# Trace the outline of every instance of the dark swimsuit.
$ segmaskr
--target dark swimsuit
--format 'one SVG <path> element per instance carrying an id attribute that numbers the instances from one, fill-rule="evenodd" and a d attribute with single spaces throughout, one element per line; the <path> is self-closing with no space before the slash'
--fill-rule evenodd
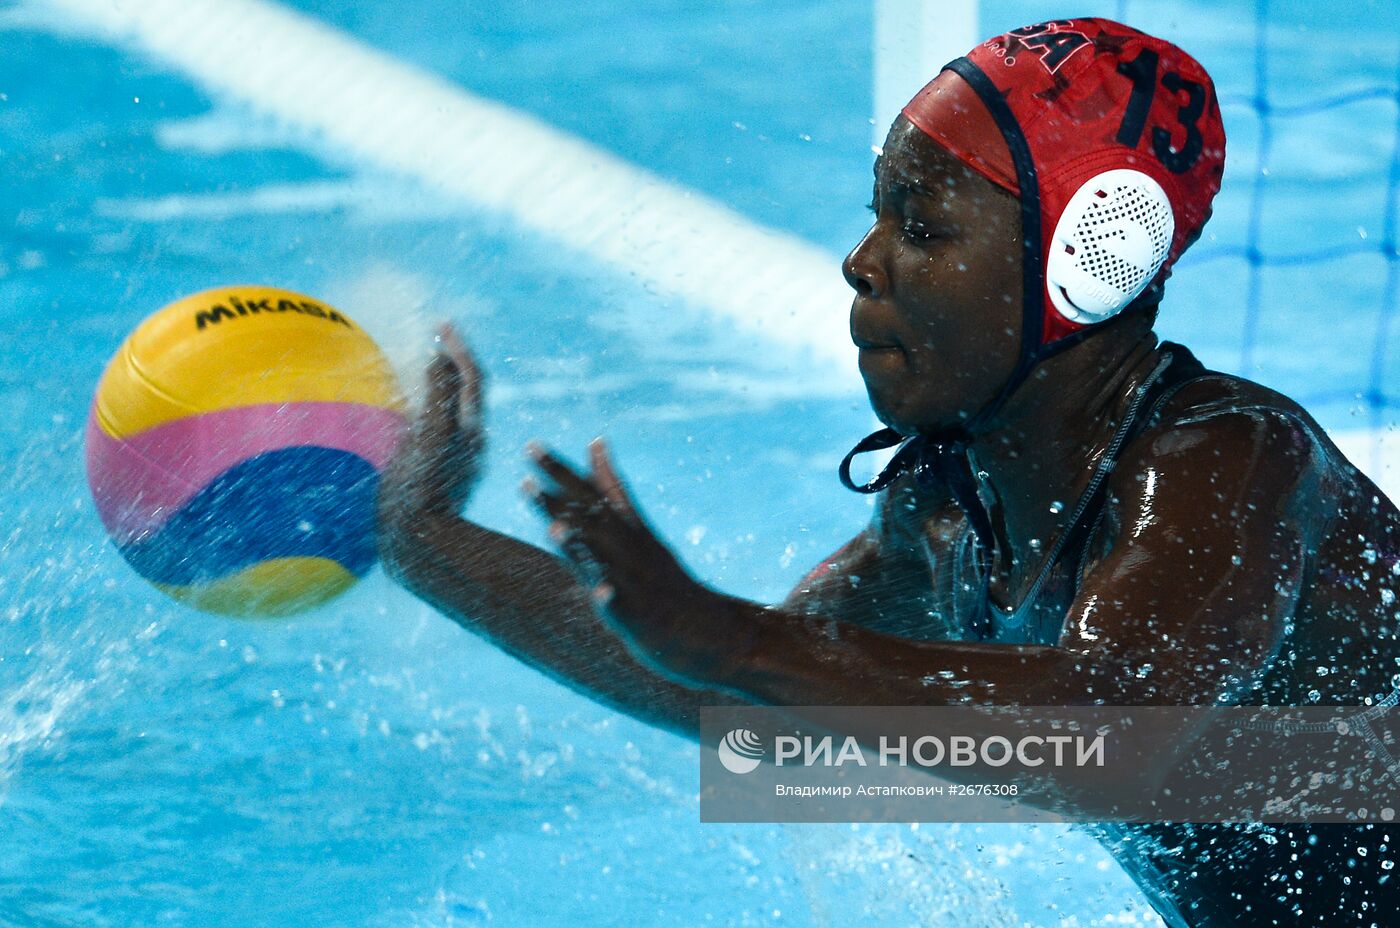
<path id="1" fill-rule="evenodd" d="M 1141 887 L 1171 928 L 1223 928 L 1227 926 L 1373 926 L 1377 928 L 1400 925 L 1400 825 L 1309 824 L 1305 825 L 1151 823 L 1094 827 L 1093 832 Z M 1211 375 L 1183 346 L 1164 343 L 1175 359 L 1154 392 L 1138 432 L 1145 428 L 1176 388 L 1190 380 Z M 1390 692 L 1380 704 L 1393 706 L 1398 694 Z M 1074 565 L 1071 573 L 1080 578 L 1083 562 Z"/>
<path id="2" fill-rule="evenodd" d="M 1261 926 L 1374 926 L 1381 928 L 1400 926 L 1400 871 L 1385 868 L 1400 866 L 1400 825 L 1251 825 L 1150 823 L 1126 825 L 1099 825 L 1090 829 L 1141 887 L 1170 928 L 1236 928 Z M 1105 510 L 1102 489 L 1068 529 L 1053 574 L 1061 583 L 1038 591 L 1054 605 L 1066 602 L 1082 582 L 1092 540 Z M 1188 382 L 1213 375 L 1182 345 L 1162 343 L 1171 363 L 1148 389 L 1138 422 L 1130 424 L 1122 447 L 1153 423 L 1169 398 Z M 1002 628 L 992 625 L 993 636 L 1005 639 L 1018 631 L 999 616 Z M 1061 631 L 1057 625 L 1046 643 L 1055 643 Z"/>
<path id="3" fill-rule="evenodd" d="M 1252 825 L 1151 823 L 1087 826 L 1136 881 L 1170 928 L 1252 928 L 1265 926 L 1398 928 L 1400 913 L 1400 825 Z M 1056 644 L 1061 636 L 1064 616 L 1097 552 L 1095 547 L 1105 515 L 1106 477 L 1125 446 L 1158 418 L 1167 401 L 1186 383 L 1205 376 L 1221 376 L 1205 368 L 1183 345 L 1163 342 L 1163 360 L 1139 394 L 1072 515 L 1021 606 L 1010 614 L 993 606 L 988 595 L 988 517 L 976 494 L 965 445 L 919 447 L 910 441 L 882 475 L 862 490 L 887 486 L 903 471 L 934 473 L 952 487 L 969 522 L 955 552 L 958 575 L 980 578 L 981 590 L 970 584 L 968 595 L 952 602 L 953 617 L 967 639 L 1027 644 Z M 882 444 L 872 436 L 852 453 Z M 1394 705 L 1398 695 L 1392 692 L 1381 705 Z M 849 484 L 847 458 L 842 477 Z"/>

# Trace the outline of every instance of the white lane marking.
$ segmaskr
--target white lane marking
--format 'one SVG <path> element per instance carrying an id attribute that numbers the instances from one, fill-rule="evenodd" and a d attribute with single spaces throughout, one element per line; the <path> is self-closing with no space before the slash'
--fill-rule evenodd
<path id="1" fill-rule="evenodd" d="M 250 215 L 347 211 L 372 215 L 377 219 L 408 218 L 442 218 L 452 213 L 452 207 L 426 194 L 417 184 L 405 183 L 389 185 L 356 179 L 268 185 L 229 193 L 197 194 L 175 194 L 156 198 L 98 199 L 93 206 L 96 214 L 124 220 L 155 223 L 190 220 L 223 221 Z"/>
<path id="2" fill-rule="evenodd" d="M 722 205 L 518 111 L 480 97 L 370 47 L 343 32 L 266 0 L 47 0 L 52 5 L 120 42 L 131 42 L 188 75 L 211 92 L 237 100 L 375 166 L 409 176 L 477 208 L 497 212 L 530 231 L 585 254 L 635 279 L 638 286 L 715 316 L 715 323 L 761 334 L 831 372 L 833 387 L 849 391 L 860 383 L 845 323 L 849 300 L 836 257 L 789 234 L 765 228 Z"/>

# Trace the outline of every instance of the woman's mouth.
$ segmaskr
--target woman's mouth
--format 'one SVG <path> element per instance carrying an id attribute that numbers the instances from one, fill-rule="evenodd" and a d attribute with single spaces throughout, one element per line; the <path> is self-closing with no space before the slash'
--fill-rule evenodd
<path id="1" fill-rule="evenodd" d="M 853 343 L 859 350 L 862 357 L 870 356 L 875 357 L 886 354 L 902 354 L 903 350 L 897 339 L 881 331 L 878 322 L 880 315 L 864 305 L 864 301 L 858 298 L 852 307 L 849 332 Z M 878 323 L 872 327 L 871 322 Z"/>
<path id="2" fill-rule="evenodd" d="M 901 346 L 874 342 L 857 341 L 858 353 L 858 366 L 863 377 L 868 379 L 872 376 L 883 378 L 894 374 L 905 367 L 905 355 Z"/>
<path id="3" fill-rule="evenodd" d="M 901 351 L 903 349 L 896 342 L 868 337 L 852 332 L 852 341 L 861 352 Z"/>

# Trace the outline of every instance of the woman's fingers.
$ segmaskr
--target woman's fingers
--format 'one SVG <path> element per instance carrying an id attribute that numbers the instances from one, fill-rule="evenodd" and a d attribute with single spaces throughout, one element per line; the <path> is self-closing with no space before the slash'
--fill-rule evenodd
<path id="1" fill-rule="evenodd" d="M 423 413 L 419 421 L 420 439 L 430 449 L 443 449 L 451 442 L 456 432 L 456 418 L 460 378 L 457 368 L 446 355 L 437 354 L 430 361 L 427 373 L 427 393 Z"/>
<path id="2" fill-rule="evenodd" d="M 590 444 L 591 475 L 584 478 L 568 464 L 532 442 L 528 453 L 540 471 L 539 479 L 529 477 L 521 487 L 549 523 L 551 539 L 574 566 L 582 582 L 592 590 L 600 606 L 625 612 L 637 603 L 652 602 L 658 593 L 664 597 L 681 594 L 688 579 L 672 556 L 640 518 L 602 443 Z"/>
<path id="3" fill-rule="evenodd" d="M 594 485 L 559 458 L 535 442 L 531 442 L 527 447 L 527 454 L 535 465 L 562 493 L 579 501 L 595 504 L 606 502 Z"/>
<path id="4" fill-rule="evenodd" d="M 529 496 L 536 507 L 551 523 L 551 535 L 556 534 L 556 528 L 580 539 L 584 544 L 611 559 L 617 559 L 627 552 L 626 526 L 600 497 L 575 494 L 557 487 L 543 486 L 532 478 L 526 478 L 521 489 Z"/>
<path id="5" fill-rule="evenodd" d="M 633 526 L 627 522 L 594 491 L 571 492 L 555 485 L 543 486 L 533 478 L 527 478 L 522 484 L 522 489 L 537 509 L 550 523 L 549 536 L 574 561 L 586 561 L 589 566 L 602 566 L 610 576 L 628 569 L 639 548 Z"/>
<path id="6" fill-rule="evenodd" d="M 453 362 L 461 374 L 460 396 L 461 400 L 461 413 L 464 418 L 472 420 L 481 420 L 484 403 L 484 378 L 480 367 L 472 353 L 451 323 L 444 323 L 439 327 L 437 334 L 443 351 Z"/>
<path id="7" fill-rule="evenodd" d="M 610 459 L 605 443 L 600 439 L 595 439 L 589 446 L 591 474 L 585 478 L 559 458 L 532 441 L 527 448 L 528 455 L 545 476 L 567 494 L 592 505 L 603 504 L 629 520 L 639 521 L 637 510 Z"/>
<path id="8" fill-rule="evenodd" d="M 481 374 L 474 360 L 450 325 L 439 327 L 437 350 L 427 362 L 422 406 L 414 418 L 403 446 L 382 484 L 382 497 L 396 514 L 425 509 L 459 512 L 479 478 L 483 460 L 484 430 L 481 425 Z"/>
<path id="9" fill-rule="evenodd" d="M 549 520 L 548 536 L 573 566 L 585 585 L 591 586 L 600 582 L 604 574 L 604 566 L 600 561 L 588 536 L 577 520 L 579 506 L 545 490 L 532 478 L 526 478 L 520 487 L 543 517 Z"/>
<path id="10" fill-rule="evenodd" d="M 596 438 L 588 444 L 593 483 L 608 501 L 612 505 L 630 518 L 637 518 L 636 508 L 611 462 L 608 449 L 602 438 Z"/>
<path id="11" fill-rule="evenodd" d="M 414 442 L 422 470 L 423 488 L 435 504 L 459 510 L 479 478 L 485 443 L 485 434 L 481 418 L 481 377 L 479 369 L 452 327 L 446 323 L 439 328 L 437 351 L 428 362 L 425 406 L 414 425 Z"/>

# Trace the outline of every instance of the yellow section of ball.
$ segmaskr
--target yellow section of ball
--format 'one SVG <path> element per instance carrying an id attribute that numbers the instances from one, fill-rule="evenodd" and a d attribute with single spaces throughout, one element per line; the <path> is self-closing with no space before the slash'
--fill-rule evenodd
<path id="1" fill-rule="evenodd" d="M 243 618 L 285 617 L 313 607 L 334 598 L 354 584 L 357 578 L 333 560 L 316 557 L 291 557 L 265 560 L 209 583 L 188 587 L 157 583 L 153 585 L 172 597 L 192 607 L 209 612 Z"/>
<path id="2" fill-rule="evenodd" d="M 104 373 L 96 392 L 95 409 L 97 424 L 111 437 L 126 437 L 186 416 L 237 406 L 290 402 L 353 402 L 403 410 L 404 403 L 390 365 L 376 343 L 347 316 L 322 301 L 284 289 L 259 286 L 229 286 L 206 290 L 170 304 L 146 319 L 122 345 Z"/>

